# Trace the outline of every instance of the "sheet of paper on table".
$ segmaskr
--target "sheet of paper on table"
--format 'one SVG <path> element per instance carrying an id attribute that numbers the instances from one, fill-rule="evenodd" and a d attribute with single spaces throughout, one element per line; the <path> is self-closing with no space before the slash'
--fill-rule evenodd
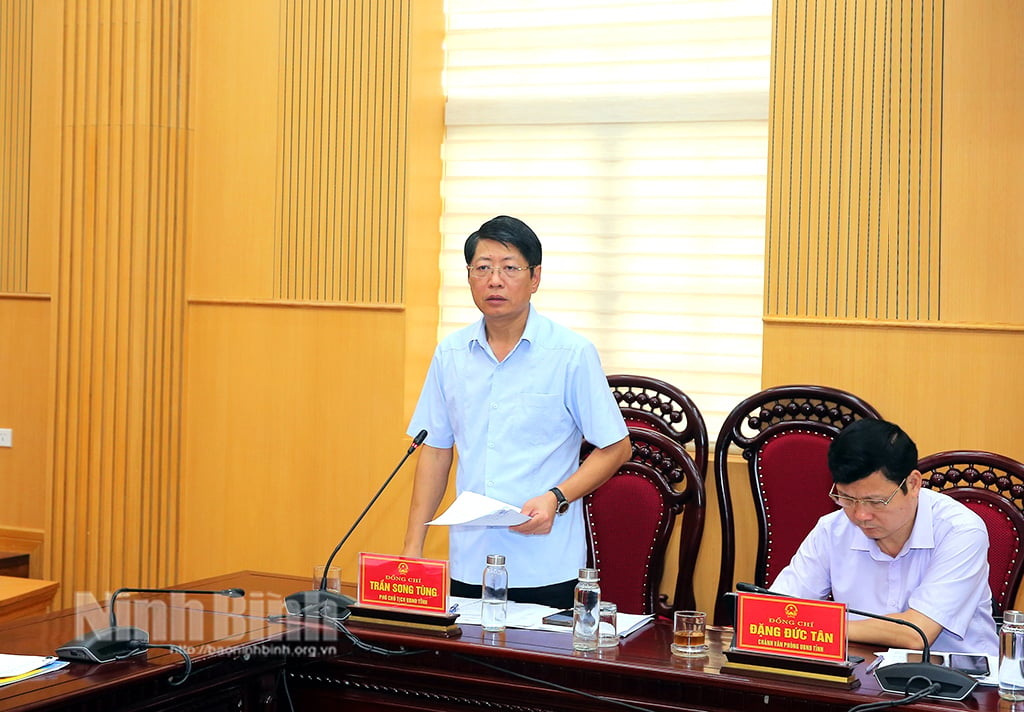
<path id="1" fill-rule="evenodd" d="M 559 609 L 536 604 L 529 604 L 510 601 L 507 605 L 507 614 L 506 627 L 515 628 L 571 633 L 571 627 L 546 624 L 542 622 L 543 618 L 559 611 Z M 481 621 L 481 601 L 477 599 L 457 597 L 449 597 L 449 612 L 460 614 L 457 623 L 480 625 Z M 655 617 L 651 615 L 619 613 L 617 615 L 617 625 L 619 638 L 624 638 L 643 627 Z"/>
<path id="2" fill-rule="evenodd" d="M 55 657 L 49 656 L 16 655 L 11 654 L 0 654 L 0 687 L 66 667 L 68 662 L 59 660 Z"/>

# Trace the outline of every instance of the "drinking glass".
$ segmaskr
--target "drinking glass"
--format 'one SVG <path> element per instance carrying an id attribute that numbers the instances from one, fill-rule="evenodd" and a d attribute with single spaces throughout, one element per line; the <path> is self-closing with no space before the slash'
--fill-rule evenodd
<path id="1" fill-rule="evenodd" d="M 685 657 L 703 656 L 707 649 L 705 640 L 706 628 L 706 613 L 701 611 L 675 611 L 674 618 L 673 640 L 671 647 L 673 654 Z"/>

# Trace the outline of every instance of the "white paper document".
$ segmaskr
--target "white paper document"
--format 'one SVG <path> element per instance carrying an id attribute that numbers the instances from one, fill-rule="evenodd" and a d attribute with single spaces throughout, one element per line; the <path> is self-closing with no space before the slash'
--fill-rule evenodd
<path id="1" fill-rule="evenodd" d="M 509 601 L 506 608 L 506 627 L 513 628 L 548 630 L 562 632 L 572 630 L 563 626 L 554 626 L 542 623 L 542 618 L 558 611 L 558 609 L 536 604 L 519 603 Z M 459 615 L 457 622 L 461 624 L 481 625 L 481 600 L 451 596 L 449 600 L 449 611 Z"/>
<path id="2" fill-rule="evenodd" d="M 32 671 L 43 667 L 50 663 L 54 662 L 56 658 L 49 656 L 19 655 L 13 654 L 0 654 L 0 678 L 12 677 L 19 676 Z"/>
<path id="3" fill-rule="evenodd" d="M 519 603 L 510 601 L 507 605 L 507 615 L 506 626 L 510 628 L 541 630 L 571 634 L 571 627 L 546 624 L 541 619 L 558 611 L 558 609 L 536 604 Z M 453 596 L 449 598 L 450 612 L 459 614 L 458 624 L 481 624 L 481 600 Z M 617 613 L 618 636 L 623 638 L 640 629 L 653 619 L 653 615 Z"/>
<path id="4" fill-rule="evenodd" d="M 443 526 L 460 525 L 510 527 L 526 522 L 530 518 L 520 512 L 520 508 L 476 493 L 467 491 L 460 494 L 444 513 L 426 524 Z"/>
<path id="5" fill-rule="evenodd" d="M 620 638 L 624 638 L 642 628 L 654 619 L 654 614 L 635 614 L 617 613 L 617 622 L 618 634 Z"/>

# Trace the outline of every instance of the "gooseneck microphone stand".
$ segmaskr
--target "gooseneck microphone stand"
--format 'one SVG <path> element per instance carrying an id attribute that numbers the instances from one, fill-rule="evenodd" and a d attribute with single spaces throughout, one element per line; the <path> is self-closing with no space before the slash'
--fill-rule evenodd
<path id="1" fill-rule="evenodd" d="M 347 617 L 348 607 L 355 603 L 354 599 L 341 593 L 327 590 L 327 578 L 330 567 L 338 553 L 356 528 L 411 455 L 424 441 L 428 434 L 426 430 L 421 430 L 417 435 L 401 460 L 373 497 L 329 556 L 324 569 L 324 574 L 317 589 L 288 594 L 285 599 L 285 606 L 288 613 L 337 619 Z"/>

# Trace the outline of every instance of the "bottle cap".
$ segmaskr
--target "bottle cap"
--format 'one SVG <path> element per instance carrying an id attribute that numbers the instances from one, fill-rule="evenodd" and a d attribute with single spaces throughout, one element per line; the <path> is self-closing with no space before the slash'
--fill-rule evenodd
<path id="1" fill-rule="evenodd" d="M 1003 622 L 1013 624 L 1024 624 L 1024 611 L 1012 610 L 1008 610 L 1003 612 Z"/>
<path id="2" fill-rule="evenodd" d="M 491 554 L 486 556 L 486 561 L 487 565 L 505 565 L 505 556 L 500 554 Z"/>
<path id="3" fill-rule="evenodd" d="M 586 568 L 580 568 L 578 577 L 580 581 L 600 581 L 598 569 Z"/>

